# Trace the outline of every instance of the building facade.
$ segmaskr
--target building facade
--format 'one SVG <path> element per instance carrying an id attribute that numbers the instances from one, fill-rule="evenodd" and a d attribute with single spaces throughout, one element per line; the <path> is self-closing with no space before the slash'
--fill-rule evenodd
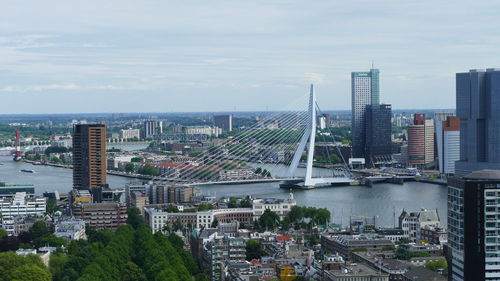
<path id="1" fill-rule="evenodd" d="M 213 118 L 214 126 L 219 128 L 222 129 L 222 132 L 232 131 L 232 125 L 233 127 L 232 120 L 232 115 L 228 114 L 230 115 L 215 115 Z"/>
<path id="2" fill-rule="evenodd" d="M 127 205 L 120 203 L 76 203 L 78 204 L 73 204 L 72 208 L 73 214 L 75 218 L 83 220 L 90 227 L 96 229 L 116 229 L 122 225 L 126 224 L 127 218 Z"/>
<path id="3" fill-rule="evenodd" d="M 139 139 L 140 137 L 140 130 L 138 129 L 124 129 L 120 130 L 120 138 L 125 139 Z"/>
<path id="4" fill-rule="evenodd" d="M 423 168 L 430 165 L 434 162 L 434 125 L 432 120 L 426 120 L 424 114 L 414 114 L 414 124 L 408 127 L 408 159 L 409 165 Z"/>
<path id="5" fill-rule="evenodd" d="M 448 242 L 452 254 L 451 271 L 451 280 L 473 280 L 477 281 L 488 280 L 498 280 L 500 267 L 498 264 L 500 259 L 500 225 L 497 221 L 500 208 L 500 170 L 479 170 L 462 177 L 454 177 L 448 180 L 448 229 L 449 233 Z"/>
<path id="6" fill-rule="evenodd" d="M 462 176 L 477 170 L 488 169 L 500 170 L 500 111 L 497 109 L 500 108 L 500 69 L 488 69 L 486 70 L 470 70 L 469 72 L 456 74 L 456 99 L 457 115 L 460 119 L 460 159 L 456 164 L 455 169 L 457 175 Z"/>
<path id="7" fill-rule="evenodd" d="M 379 69 L 372 69 L 368 72 L 352 72 L 351 75 L 352 110 L 352 158 L 364 158 L 365 124 L 365 114 L 367 105 L 379 105 Z"/>
<path id="8" fill-rule="evenodd" d="M 382 164 L 388 164 L 392 163 L 392 144 L 391 135 L 392 131 L 391 118 L 392 114 L 391 105 L 387 104 L 382 104 L 378 105 L 369 105 L 366 107 L 365 128 L 365 146 L 364 151 L 365 159 L 365 163 L 370 166 L 376 166 Z"/>
<path id="9" fill-rule="evenodd" d="M 460 156 L 460 118 L 453 116 L 448 116 L 445 121 L 436 122 L 436 124 L 441 123 L 436 128 L 436 140 L 438 156 L 438 164 L 440 173 L 443 174 L 451 175 L 455 173 L 455 162 L 459 160 Z"/>
<path id="10" fill-rule="evenodd" d="M 5 217 L 22 216 L 43 216 L 46 211 L 46 198 L 42 197 L 30 197 L 24 192 L 17 192 L 13 198 L 5 198 L 0 200 L 0 215 L 5 218 Z"/>
<path id="11" fill-rule="evenodd" d="M 143 137 L 146 138 L 154 138 L 160 136 L 163 132 L 163 123 L 162 121 L 148 120 L 144 122 L 143 133 Z"/>
<path id="12" fill-rule="evenodd" d="M 74 126 L 73 133 L 73 188 L 80 189 L 90 189 L 99 187 L 106 184 L 106 174 L 107 170 L 106 153 L 106 129 L 105 125 L 99 124 L 78 124 Z"/>

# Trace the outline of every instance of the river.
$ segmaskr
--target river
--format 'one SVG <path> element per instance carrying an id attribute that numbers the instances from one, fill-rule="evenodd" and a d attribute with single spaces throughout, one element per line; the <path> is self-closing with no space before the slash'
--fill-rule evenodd
<path id="1" fill-rule="evenodd" d="M 407 182 L 401 185 L 383 183 L 377 184 L 372 187 L 354 186 L 319 188 L 312 190 L 294 190 L 293 194 L 299 205 L 327 208 L 333 213 L 333 222 L 345 225 L 348 221 L 350 216 L 377 216 L 377 225 L 384 226 L 394 226 L 394 212 L 397 218 L 403 208 L 409 211 L 415 211 L 422 208 L 431 209 L 437 209 L 441 219 L 442 225 L 446 225 L 447 199 L 447 187 L 432 184 L 412 182 Z M 57 190 L 61 193 L 67 193 L 72 188 L 72 170 L 68 169 L 41 165 L 37 166 L 21 162 L 14 162 L 10 156 L 2 155 L 0 161 L 0 182 L 11 184 L 34 184 L 36 193 L 40 194 L 48 190 Z M 280 189 L 278 183 L 261 183 L 259 184 L 235 185 L 205 185 L 199 187 L 204 194 L 219 196 L 240 196 L 251 195 L 255 197 L 263 197 L 286 198 L 289 194 L 289 190 Z M 137 180 L 116 176 L 108 175 L 108 184 L 113 188 L 124 187 L 125 184 L 132 182 L 140 182 Z M 36 170 L 34 174 L 21 172 L 20 169 L 29 169 Z"/>

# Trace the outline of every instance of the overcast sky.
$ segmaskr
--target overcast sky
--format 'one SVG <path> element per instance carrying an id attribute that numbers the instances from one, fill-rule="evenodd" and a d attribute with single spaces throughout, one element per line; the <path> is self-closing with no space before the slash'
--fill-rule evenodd
<path id="1" fill-rule="evenodd" d="M 290 101 L 307 94 L 309 82 L 315 84 L 321 109 L 350 109 L 350 71 L 368 71 L 373 60 L 381 72 L 381 101 L 392 104 L 394 109 L 437 108 L 455 108 L 455 73 L 474 68 L 500 67 L 500 1 L 439 1 L 433 0 L 355 1 L 212 1 L 208 0 L 158 1 L 26 1 L 2 1 L 0 11 L 0 113 L 139 112 L 216 111 L 282 109 Z"/>

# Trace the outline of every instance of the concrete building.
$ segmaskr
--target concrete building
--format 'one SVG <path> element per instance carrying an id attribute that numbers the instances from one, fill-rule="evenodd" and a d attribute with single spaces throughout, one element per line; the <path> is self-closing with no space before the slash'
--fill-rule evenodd
<path id="1" fill-rule="evenodd" d="M 55 228 L 54 235 L 62 238 L 66 239 L 68 244 L 73 240 L 78 240 L 82 239 L 85 240 L 87 239 L 85 231 L 85 221 L 76 219 L 67 220 L 59 221 L 55 224 Z"/>
<path id="2" fill-rule="evenodd" d="M 194 231 L 192 239 L 192 248 L 194 256 L 196 257 L 202 269 L 213 281 L 226 280 L 223 275 L 224 269 L 228 264 L 245 263 L 246 253 L 246 244 L 244 238 L 232 237 L 221 234 L 215 229 L 202 229 L 199 231 Z"/>
<path id="3" fill-rule="evenodd" d="M 17 237 L 20 233 L 29 231 L 29 230 L 33 225 L 36 221 L 43 220 L 43 217 L 29 216 L 11 216 L 9 217 L 4 217 L 0 218 L 1 224 L 1 228 L 5 230 L 9 236 L 15 236 Z"/>
<path id="4" fill-rule="evenodd" d="M 182 127 L 182 129 L 181 133 L 188 135 L 204 135 L 216 137 L 219 137 L 223 130 L 220 128 L 216 126 L 213 127 L 209 126 L 188 126 L 186 127 Z"/>
<path id="5" fill-rule="evenodd" d="M 33 197 L 28 196 L 26 192 L 17 192 L 13 198 L 6 198 L 0 199 L 0 215 L 5 218 L 5 217 L 22 216 L 43 216 L 46 211 L 46 198 L 37 196 Z"/>
<path id="6" fill-rule="evenodd" d="M 385 248 L 389 247 L 393 248 L 395 244 L 387 238 L 382 238 L 375 235 L 332 235 L 326 234 L 321 236 L 321 248 L 323 252 L 330 253 L 337 253 L 344 257 L 345 259 L 349 260 L 353 260 L 353 253 L 359 249 L 368 250 L 379 251 Z"/>
<path id="7" fill-rule="evenodd" d="M 470 70 L 469 72 L 456 74 L 456 97 L 457 115 L 460 119 L 460 159 L 455 166 L 455 171 L 458 176 L 463 176 L 471 172 L 484 169 L 500 170 L 500 113 L 500 91 L 498 90 L 500 86 L 500 70 L 496 69 L 488 69 L 486 70 Z"/>
<path id="8" fill-rule="evenodd" d="M 167 224 L 171 225 L 176 221 L 178 221 L 185 227 L 189 226 L 196 229 L 213 227 L 212 226 L 215 219 L 220 223 L 227 223 L 236 221 L 243 224 L 250 225 L 253 221 L 253 212 L 251 208 L 241 208 L 217 209 L 205 211 L 174 213 L 170 213 L 159 209 L 146 207 L 144 208 L 145 214 L 145 220 L 149 227 L 155 232 L 163 231 L 164 226 Z"/>
<path id="9" fill-rule="evenodd" d="M 498 237 L 500 230 L 500 225 L 497 220 L 500 209 L 500 170 L 479 170 L 462 177 L 448 178 L 448 228 L 449 232 L 448 243 L 451 250 L 451 276 L 449 280 L 472 280 L 476 281 L 495 280 L 499 279 L 500 241 Z"/>
<path id="10" fill-rule="evenodd" d="M 232 131 L 232 125 L 233 127 L 232 120 L 232 115 L 228 114 L 230 115 L 215 115 L 213 118 L 213 120 L 214 126 L 219 128 L 223 131 L 222 132 Z"/>
<path id="11" fill-rule="evenodd" d="M 391 105 L 387 104 L 381 104 L 379 105 L 367 105 L 365 115 L 365 133 L 364 152 L 365 162 L 371 167 L 389 164 L 392 164 L 392 142 L 391 137 L 392 133 L 391 116 L 392 116 L 391 109 Z"/>
<path id="12" fill-rule="evenodd" d="M 74 126 L 73 133 L 73 188 L 78 189 L 90 189 L 99 187 L 106 184 L 106 174 L 107 170 L 106 153 L 106 129 L 105 125 L 99 124 L 78 124 Z"/>
<path id="13" fill-rule="evenodd" d="M 430 165 L 434 162 L 434 125 L 432 120 L 425 120 L 425 114 L 414 114 L 414 124 L 408 127 L 408 159 L 409 165 L 416 167 L 424 168 Z"/>
<path id="14" fill-rule="evenodd" d="M 97 229 L 116 229 L 122 225 L 126 224 L 127 218 L 127 208 L 126 204 L 118 203 L 76 203 L 78 204 L 73 204 L 72 208 L 74 217 L 80 219 L 84 220 L 87 225 L 92 228 Z"/>
<path id="15" fill-rule="evenodd" d="M 140 139 L 140 130 L 138 129 L 123 129 L 121 130 L 120 131 L 120 138 L 125 139 Z"/>
<path id="16" fill-rule="evenodd" d="M 399 217 L 399 228 L 403 230 L 405 236 L 414 242 L 421 240 L 423 240 L 421 236 L 421 229 L 427 226 L 439 227 L 440 221 L 439 216 L 436 210 L 430 210 L 422 209 L 422 210 L 414 212 L 407 213 L 404 209 Z"/>
<path id="17" fill-rule="evenodd" d="M 280 219 L 284 219 L 288 214 L 291 210 L 292 207 L 296 205 L 296 201 L 294 198 L 292 193 L 290 193 L 288 199 L 276 199 L 272 198 L 262 199 L 256 199 L 252 201 L 252 207 L 253 211 L 254 219 L 255 220 L 259 219 L 266 209 L 268 209 L 280 216 Z"/>
<path id="18" fill-rule="evenodd" d="M 161 121 L 149 120 L 144 122 L 143 129 L 143 138 L 154 138 L 162 135 L 163 131 L 163 122 Z"/>
<path id="19" fill-rule="evenodd" d="M 351 75 L 352 110 L 352 158 L 364 158 L 365 134 L 365 114 L 367 105 L 379 105 L 379 69 L 372 69 L 368 72 L 352 72 Z"/>
<path id="20" fill-rule="evenodd" d="M 438 158 L 438 164 L 439 170 L 441 174 L 453 175 L 455 172 L 455 162 L 459 160 L 460 156 L 460 118 L 453 116 L 447 116 L 446 120 L 442 121 L 436 121 L 436 139 Z"/>
<path id="21" fill-rule="evenodd" d="M 325 271 L 325 275 L 322 280 L 327 281 L 354 281 L 352 280 L 361 281 L 389 281 L 389 274 L 379 271 L 377 271 L 365 265 L 361 264 L 346 264 L 341 266 L 341 268 L 337 270 L 333 270 Z"/>

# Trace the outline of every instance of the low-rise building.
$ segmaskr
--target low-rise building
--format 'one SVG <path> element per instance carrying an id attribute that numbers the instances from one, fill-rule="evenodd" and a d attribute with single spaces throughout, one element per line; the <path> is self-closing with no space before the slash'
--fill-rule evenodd
<path id="1" fill-rule="evenodd" d="M 420 230 L 421 241 L 422 240 L 426 241 L 432 244 L 437 244 L 442 245 L 448 242 L 448 232 L 445 228 L 434 226 L 426 226 Z"/>
<path id="2" fill-rule="evenodd" d="M 59 221 L 55 224 L 55 228 L 54 235 L 58 237 L 65 238 L 68 243 L 74 240 L 87 239 L 85 231 L 85 221 L 76 219 L 67 220 Z"/>
<path id="3" fill-rule="evenodd" d="M 357 252 L 353 254 L 353 261 L 364 264 L 376 270 L 389 274 L 389 281 L 398 281 L 403 280 L 403 274 L 409 270 L 410 266 L 398 260 L 391 258 L 387 258 L 388 254 L 377 252 L 371 252 Z"/>
<path id="4" fill-rule="evenodd" d="M 72 205 L 72 209 L 74 217 L 80 219 L 84 220 L 87 225 L 92 228 L 97 229 L 116 229 L 122 225 L 126 224 L 127 218 L 127 208 L 126 204 L 120 203 L 77 203 Z"/>
<path id="5" fill-rule="evenodd" d="M 390 240 L 386 238 L 381 238 L 375 235 L 331 235 L 327 234 L 321 236 L 321 247 L 322 251 L 326 253 L 339 254 L 348 260 L 353 260 L 353 252 L 362 251 L 380 251 L 394 248 L 394 243 Z"/>
<path id="6" fill-rule="evenodd" d="M 379 229 L 375 232 L 379 235 L 383 236 L 388 239 L 394 242 L 396 242 L 403 238 L 407 238 L 409 237 L 405 235 L 403 230 L 401 229 Z"/>
<path id="7" fill-rule="evenodd" d="M 361 281 L 389 281 L 389 274 L 374 270 L 365 265 L 361 264 L 347 264 L 341 266 L 340 270 L 333 270 L 325 271 L 324 274 L 323 280 L 328 281 L 354 281 L 352 280 Z"/>
<path id="8" fill-rule="evenodd" d="M 46 211 L 46 198 L 37 196 L 30 196 L 25 192 L 16 192 L 13 198 L 6 198 L 0 199 L 0 213 L 2 217 L 23 216 L 43 216 Z"/>
<path id="9" fill-rule="evenodd" d="M 145 209 L 145 222 L 149 225 L 153 232 L 163 231 L 166 224 L 171 225 L 178 220 L 184 227 L 190 226 L 194 228 L 210 228 L 216 218 L 219 223 L 227 223 L 235 221 L 248 225 L 253 222 L 253 213 L 252 209 L 248 208 L 218 209 L 203 211 L 191 212 L 175 213 L 171 213 L 158 209 L 146 207 Z"/>
<path id="10" fill-rule="evenodd" d="M 421 229 L 427 226 L 432 226 L 439 227 L 440 219 L 437 210 L 429 210 L 423 209 L 416 212 L 412 212 L 408 213 L 404 209 L 399 217 L 399 228 L 403 230 L 405 235 L 407 235 L 411 241 L 416 242 L 422 240 L 421 235 Z"/>
<path id="11" fill-rule="evenodd" d="M 272 198 L 256 199 L 252 201 L 252 207 L 254 215 L 254 220 L 258 220 L 267 208 L 280 216 L 280 219 L 284 219 L 288 214 L 291 210 L 292 207 L 296 205 L 296 201 L 294 198 L 292 192 L 287 199 L 276 199 Z"/>
<path id="12" fill-rule="evenodd" d="M 29 231 L 29 227 L 30 229 L 36 221 L 44 219 L 42 217 L 24 216 L 11 216 L 9 217 L 2 217 L 1 220 L 2 224 L 1 227 L 7 232 L 8 236 L 15 236 L 17 237 L 20 233 Z"/>
<path id="13" fill-rule="evenodd" d="M 439 274 L 424 267 L 415 267 L 406 272 L 403 277 L 403 281 L 423 281 L 421 280 L 430 281 L 445 281 L 447 280 L 444 276 Z"/>
<path id="14" fill-rule="evenodd" d="M 195 232 L 192 239 L 194 253 L 203 271 L 210 276 L 212 281 L 216 281 L 225 280 L 223 273 L 228 271 L 228 265 L 233 264 L 245 263 L 246 253 L 246 244 L 244 238 L 232 237 L 219 234 L 216 229 L 210 230 L 203 229 L 199 232 Z"/>
<path id="15" fill-rule="evenodd" d="M 139 139 L 140 137 L 140 130 L 138 129 L 124 129 L 120 130 L 120 138 L 125 139 Z"/>

